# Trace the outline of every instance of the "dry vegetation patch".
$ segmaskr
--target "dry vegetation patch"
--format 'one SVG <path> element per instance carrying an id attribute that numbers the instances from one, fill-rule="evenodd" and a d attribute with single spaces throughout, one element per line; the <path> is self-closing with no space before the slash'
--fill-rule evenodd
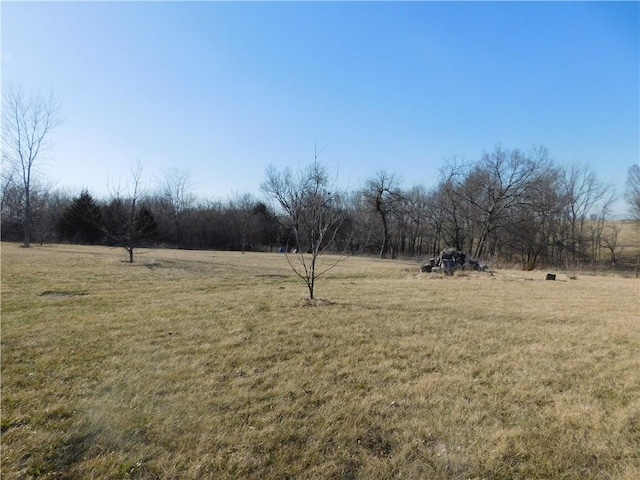
<path id="1" fill-rule="evenodd" d="M 23 249 L 2 244 L 2 478 L 466 478 L 637 478 L 640 472 L 639 282 L 633 278 L 581 276 L 575 281 L 544 281 L 544 272 L 501 271 L 446 277 L 417 273 L 417 264 L 352 257 L 319 280 L 316 301 L 305 302 L 305 289 L 279 254 L 141 250 L 137 263 L 127 264 L 120 250 L 97 247 L 52 246 Z"/>

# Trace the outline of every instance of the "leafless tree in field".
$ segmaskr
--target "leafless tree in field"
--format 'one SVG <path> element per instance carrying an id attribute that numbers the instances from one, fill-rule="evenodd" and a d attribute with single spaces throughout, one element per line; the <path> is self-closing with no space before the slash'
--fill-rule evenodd
<path id="1" fill-rule="evenodd" d="M 319 163 L 316 152 L 314 160 L 311 164 L 295 173 L 289 169 L 279 170 L 272 166 L 267 167 L 266 178 L 261 187 L 262 191 L 279 205 L 287 217 L 293 236 L 293 245 L 288 246 L 285 255 L 290 266 L 297 276 L 306 283 L 310 300 L 314 299 L 316 280 L 350 255 L 349 243 L 326 263 L 320 262 L 320 256 L 331 249 L 335 244 L 335 240 L 347 217 L 346 211 L 343 207 L 343 196 L 336 190 L 337 184 L 328 174 L 326 168 Z"/>
<path id="2" fill-rule="evenodd" d="M 142 181 L 143 166 L 139 159 L 131 169 L 132 183 L 126 187 L 110 187 L 111 195 L 111 201 L 105 208 L 105 233 L 114 244 L 121 246 L 127 251 L 130 263 L 134 262 L 134 250 L 139 246 L 141 241 L 152 235 L 158 227 L 150 211 L 142 203 L 144 196 Z"/>
<path id="3" fill-rule="evenodd" d="M 19 181 L 24 191 L 24 234 L 23 247 L 29 247 L 32 224 L 32 183 L 36 172 L 36 168 L 45 154 L 51 147 L 51 132 L 62 122 L 59 116 L 60 104 L 52 95 L 44 97 L 39 94 L 25 95 L 21 88 L 10 86 L 3 92 L 2 124 L 3 162 L 4 158 L 15 167 Z"/>

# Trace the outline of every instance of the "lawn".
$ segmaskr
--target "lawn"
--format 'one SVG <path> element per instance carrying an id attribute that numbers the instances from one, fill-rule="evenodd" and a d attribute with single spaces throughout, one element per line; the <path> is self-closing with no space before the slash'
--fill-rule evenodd
<path id="1" fill-rule="evenodd" d="M 2 391 L 2 479 L 129 479 L 636 479 L 640 477 L 640 280 L 621 276 L 557 273 L 557 281 L 545 281 L 546 271 L 465 273 L 451 277 L 421 273 L 411 261 L 350 258 L 318 280 L 315 303 L 305 302 L 306 287 L 290 270 L 283 254 L 162 250 L 141 250 L 131 265 L 122 249 L 64 245 L 24 248 L 2 243 Z"/>

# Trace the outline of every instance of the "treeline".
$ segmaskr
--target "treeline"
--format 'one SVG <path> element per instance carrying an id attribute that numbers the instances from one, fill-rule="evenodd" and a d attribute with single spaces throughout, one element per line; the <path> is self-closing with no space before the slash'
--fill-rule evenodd
<path id="1" fill-rule="evenodd" d="M 618 224 L 609 221 L 615 194 L 612 187 L 599 180 L 594 172 L 585 166 L 576 165 L 566 168 L 556 165 L 545 148 L 537 148 L 527 151 L 497 147 L 474 162 L 448 161 L 441 167 L 437 183 L 431 187 L 419 185 L 406 188 L 396 175 L 387 171 L 374 172 L 360 187 L 341 193 L 344 212 L 344 238 L 337 234 L 336 248 L 350 247 L 354 251 L 391 258 L 398 256 L 424 258 L 436 255 L 448 245 L 463 251 L 473 258 L 490 262 L 507 262 L 531 269 L 541 262 L 547 265 L 596 265 L 616 263 Z M 190 176 L 185 171 L 173 171 L 163 177 L 152 191 L 144 192 L 140 189 L 142 172 L 140 166 L 133 171 L 131 188 L 111 192 L 108 198 L 96 198 L 87 190 L 73 194 L 32 184 L 30 194 L 31 236 L 35 242 L 64 242 L 121 246 L 128 249 L 132 262 L 134 248 L 148 246 L 194 249 L 210 249 L 275 251 L 292 246 L 292 220 L 271 206 L 268 196 L 262 199 L 250 194 L 242 194 L 226 200 L 202 200 L 190 193 Z M 4 174 L 2 189 L 2 240 L 21 241 L 24 228 L 24 187 Z"/>
<path id="2" fill-rule="evenodd" d="M 65 242 L 81 244 L 120 246 L 130 249 L 149 246 L 188 249 L 260 250 L 274 248 L 282 236 L 282 230 L 274 213 L 266 204 L 248 193 L 223 201 L 200 200 L 188 192 L 188 174 L 180 172 L 169 178 L 154 192 L 141 192 L 139 172 L 134 175 L 132 192 L 126 189 L 110 194 L 108 198 L 95 198 L 87 189 L 74 196 L 61 190 L 38 186 L 31 191 L 31 239 L 39 244 Z M 7 183 L 2 193 L 2 241 L 22 241 L 24 226 L 24 190 L 19 183 Z"/>

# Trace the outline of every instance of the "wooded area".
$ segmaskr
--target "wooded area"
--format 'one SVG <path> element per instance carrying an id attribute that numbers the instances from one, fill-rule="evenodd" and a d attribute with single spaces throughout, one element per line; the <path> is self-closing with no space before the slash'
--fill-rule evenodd
<path id="1" fill-rule="evenodd" d="M 545 148 L 526 151 L 496 147 L 472 163 L 446 162 L 441 168 L 437 186 L 430 188 L 419 184 L 406 189 L 391 171 L 374 172 L 362 187 L 338 193 L 334 179 L 326 178 L 320 190 L 315 184 L 314 199 L 325 197 L 330 201 L 313 204 L 314 208 L 331 208 L 333 216 L 339 216 L 340 224 L 331 235 L 330 251 L 343 252 L 348 251 L 393 258 L 398 256 L 423 258 L 436 255 L 447 246 L 463 250 L 476 259 L 507 262 L 531 269 L 539 264 L 565 266 L 615 266 L 619 252 L 618 236 L 622 228 L 622 221 L 612 221 L 610 208 L 615 198 L 613 189 L 599 180 L 587 166 L 574 165 L 567 169 L 556 165 Z M 312 224 L 303 225 L 287 211 L 269 189 L 263 185 L 264 200 L 247 193 L 224 200 L 201 199 L 192 194 L 190 173 L 184 169 L 165 172 L 150 192 L 142 189 L 143 167 L 138 163 L 132 170 L 128 187 L 112 189 L 108 198 L 97 198 L 86 190 L 75 194 L 31 181 L 29 194 L 30 236 L 36 242 L 64 242 L 121 246 L 127 248 L 132 261 L 134 247 L 149 246 L 191 249 L 260 250 L 264 251 L 317 249 L 321 247 L 311 233 Z M 19 241 L 25 236 L 25 187 L 12 170 L 4 168 L 2 188 L 2 240 Z M 629 169 L 626 195 L 632 218 L 638 219 L 632 203 L 637 195 L 637 165 Z M 302 198 L 310 184 L 299 181 L 291 198 Z M 274 167 L 268 167 L 265 177 L 273 181 Z"/>
<path id="2" fill-rule="evenodd" d="M 300 256 L 300 269 L 293 268 L 307 283 L 312 296 L 317 255 L 332 251 L 344 257 L 358 253 L 377 254 L 382 258 L 435 256 L 448 246 L 485 262 L 519 264 L 530 271 L 540 263 L 568 267 L 617 265 L 620 249 L 617 242 L 623 224 L 612 220 L 611 208 L 617 197 L 613 187 L 601 181 L 588 166 L 575 164 L 567 168 L 556 165 L 546 147 L 535 147 L 527 151 L 497 147 L 473 161 L 446 160 L 432 186 L 416 185 L 404 189 L 401 179 L 391 171 L 372 172 L 360 187 L 341 192 L 338 181 L 319 160 L 317 148 L 312 163 L 294 172 L 268 165 L 261 188 L 264 200 L 246 192 L 225 200 L 200 199 L 193 194 L 189 170 L 171 169 L 155 180 L 155 188 L 146 191 L 142 162 L 133 164 L 127 184 L 110 186 L 107 198 L 96 198 L 88 191 L 70 192 L 50 186 L 38 175 L 43 153 L 50 149 L 52 132 L 60 123 L 60 104 L 53 95 L 25 94 L 21 88 L 12 86 L 3 91 L 2 131 L 1 240 L 22 241 L 25 248 L 33 241 L 124 246 L 132 263 L 136 247 L 152 246 L 188 249 L 264 250 L 312 254 L 310 264 Z M 624 196 L 636 228 L 640 221 L 640 165 L 629 167 Z M 636 272 L 640 266 L 640 256 L 634 251 Z"/>

